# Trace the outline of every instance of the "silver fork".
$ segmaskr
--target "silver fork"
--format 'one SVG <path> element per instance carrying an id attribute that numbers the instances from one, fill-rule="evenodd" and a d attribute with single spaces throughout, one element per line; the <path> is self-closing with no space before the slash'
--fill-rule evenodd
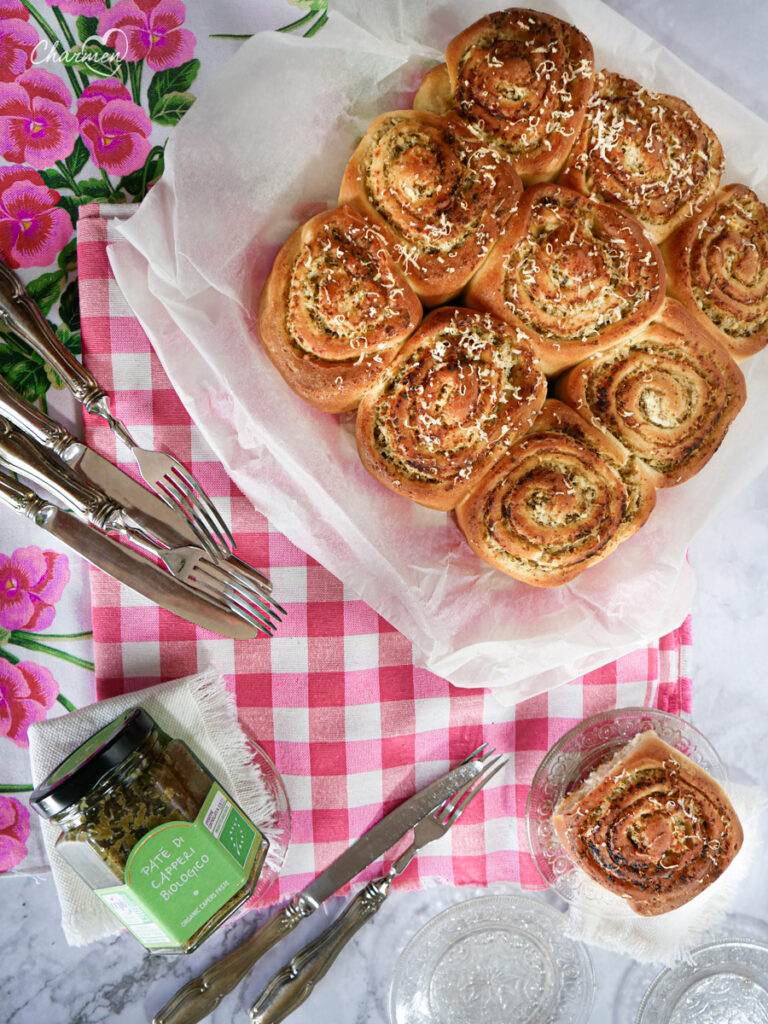
<path id="1" fill-rule="evenodd" d="M 113 527 L 138 546 L 160 558 L 172 574 L 181 581 L 222 603 L 231 611 L 254 625 L 266 635 L 272 635 L 285 611 L 265 590 L 237 571 L 231 563 L 214 563 L 201 548 L 190 546 L 178 548 L 164 548 L 135 527 L 122 526 Z"/>
<path id="2" fill-rule="evenodd" d="M 123 422 L 113 415 L 110 409 L 108 396 L 90 372 L 78 362 L 59 340 L 17 276 L 0 261 L 0 323 L 20 337 L 51 366 L 89 413 L 102 416 L 113 431 L 129 448 L 145 481 L 168 506 L 186 519 L 203 545 L 213 558 L 226 557 L 236 545 L 230 530 L 201 486 L 177 459 L 168 454 L 140 448 Z"/>
<path id="3" fill-rule="evenodd" d="M 413 842 L 392 864 L 388 872 L 368 883 L 354 898 L 335 921 L 317 938 L 306 946 L 284 967 L 274 975 L 250 1008 L 250 1024 L 277 1024 L 284 1019 L 308 998 L 317 982 L 324 976 L 350 938 L 380 907 L 390 892 L 392 880 L 406 868 L 420 848 L 444 835 L 458 819 L 474 798 L 508 761 L 500 755 L 489 760 L 476 778 L 462 787 L 435 812 L 422 819 L 415 827 Z"/>

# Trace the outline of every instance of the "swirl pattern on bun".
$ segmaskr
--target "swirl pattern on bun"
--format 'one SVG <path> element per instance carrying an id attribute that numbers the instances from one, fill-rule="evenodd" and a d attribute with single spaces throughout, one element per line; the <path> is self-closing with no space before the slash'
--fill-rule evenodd
<path id="1" fill-rule="evenodd" d="M 689 479 L 704 466 L 721 444 L 730 425 L 747 399 L 744 376 L 719 340 L 703 329 L 677 301 L 668 298 L 657 319 L 631 338 L 593 356 L 564 375 L 556 384 L 555 394 L 596 426 L 608 433 L 641 462 L 657 487 L 671 486 Z"/>
<path id="2" fill-rule="evenodd" d="M 540 587 L 558 586 L 569 581 L 606 556 L 645 522 L 653 507 L 655 491 L 643 474 L 638 474 L 622 449 L 560 402 L 549 400 L 525 437 L 517 441 L 456 509 L 458 523 L 472 550 L 485 561 L 518 580 Z"/>
<path id="3" fill-rule="evenodd" d="M 596 882 L 625 899 L 633 911 L 644 916 L 659 915 L 687 903 L 724 872 L 741 848 L 744 833 L 734 808 L 720 785 L 705 771 L 650 730 L 635 737 L 608 764 L 596 770 L 581 787 L 560 802 L 551 820 L 558 836 L 572 861 Z"/>
<path id="4" fill-rule="evenodd" d="M 453 39 L 447 47 L 446 62 L 428 73 L 414 99 L 414 107 L 455 117 L 485 144 L 492 147 L 513 164 L 526 185 L 555 178 L 566 159 L 582 123 L 593 80 L 593 49 L 588 39 L 573 26 L 557 18 L 529 9 L 511 9 L 486 15 Z"/>
<path id="5" fill-rule="evenodd" d="M 482 475 L 530 425 L 546 398 L 546 380 L 524 335 L 480 312 L 445 306 L 427 316 L 418 331 L 408 341 L 381 380 L 362 400 L 357 417 L 357 448 L 365 468 L 382 484 L 402 495 L 433 509 L 452 510 Z"/>
<path id="6" fill-rule="evenodd" d="M 458 295 L 496 241 L 523 188 L 520 179 L 510 165 L 489 148 L 481 145 L 466 129 L 439 116 L 414 110 L 383 114 L 374 120 L 349 161 L 342 183 L 339 202 L 351 204 L 380 227 L 406 279 L 425 305 L 436 306 Z"/>
<path id="7" fill-rule="evenodd" d="M 469 284 L 466 294 L 467 305 L 486 310 L 514 325 L 533 331 L 538 338 L 536 350 L 546 374 L 556 374 L 639 329 L 651 320 L 664 303 L 665 271 L 660 251 L 646 235 L 638 221 L 618 207 L 592 201 L 561 185 L 543 184 L 526 189 L 499 242 Z"/>
<path id="8" fill-rule="evenodd" d="M 732 184 L 721 188 L 705 209 L 678 228 L 662 247 L 667 265 L 669 290 L 705 327 L 713 329 L 734 358 L 740 361 L 758 352 L 768 344 L 768 208 L 746 185 Z"/>
<path id="9" fill-rule="evenodd" d="M 682 222 L 704 206 L 718 188 L 724 164 L 722 147 L 714 132 L 701 120 L 688 103 L 674 96 L 653 92 L 616 73 L 603 71 L 598 74 L 581 131 L 559 181 L 601 201 L 620 203 L 639 219 L 652 239 L 659 244 Z"/>
<path id="10" fill-rule="evenodd" d="M 362 396 L 392 360 L 404 341 L 417 327 L 422 317 L 422 306 L 387 252 L 381 232 L 350 207 L 342 207 L 313 217 L 292 234 L 279 253 L 262 293 L 257 319 L 260 338 L 269 357 L 291 388 L 307 402 L 327 412 L 341 412 L 356 408 Z"/>

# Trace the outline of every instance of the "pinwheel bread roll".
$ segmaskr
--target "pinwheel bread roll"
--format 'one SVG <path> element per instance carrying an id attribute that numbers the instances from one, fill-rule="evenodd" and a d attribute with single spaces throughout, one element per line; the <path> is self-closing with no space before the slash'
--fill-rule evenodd
<path id="1" fill-rule="evenodd" d="M 768 342 L 768 208 L 746 185 L 732 184 L 723 187 L 703 210 L 676 230 L 664 244 L 663 251 L 668 271 L 668 289 L 704 326 L 713 329 L 735 359 L 741 361 L 765 347 Z"/>
<path id="2" fill-rule="evenodd" d="M 730 425 L 746 401 L 746 389 L 743 375 L 725 348 L 711 332 L 704 330 L 678 302 L 668 298 L 657 318 L 635 336 L 587 359 L 557 380 L 554 393 L 592 423 L 614 437 L 631 454 L 641 461 L 657 487 L 671 486 L 689 479 L 706 464 L 723 440 Z"/>
<path id="3" fill-rule="evenodd" d="M 451 510 L 482 475 L 530 425 L 546 398 L 546 381 L 527 338 L 486 314 L 470 310 L 444 307 L 429 314 L 415 334 L 408 340 L 386 373 L 362 401 L 357 416 L 357 447 L 364 466 L 377 480 L 395 492 L 434 509 Z"/>
<path id="4" fill-rule="evenodd" d="M 378 224 L 385 235 L 390 249 L 409 283 L 425 305 L 436 306 L 456 296 L 491 249 L 523 189 L 519 178 L 512 167 L 492 150 L 480 144 L 465 128 L 432 114 L 415 111 L 400 111 L 381 115 L 374 120 L 349 161 L 341 186 L 339 203 L 349 203 Z"/>
<path id="5" fill-rule="evenodd" d="M 601 201 L 620 203 L 639 219 L 650 236 L 659 243 L 697 210 L 702 208 L 717 190 L 723 169 L 723 150 L 715 134 L 681 98 L 649 91 L 632 80 L 612 72 L 602 71 L 597 76 L 582 128 L 559 181 Z"/>
<path id="6" fill-rule="evenodd" d="M 257 318 L 260 338 L 269 357 L 291 388 L 307 402 L 327 412 L 340 412 L 356 408 L 363 394 L 392 360 L 397 350 L 422 320 L 422 306 L 386 250 L 380 231 L 350 207 L 343 207 L 315 216 L 293 233 L 278 254 L 262 293 Z"/>
<path id="7" fill-rule="evenodd" d="M 573 26 L 557 18 L 533 10 L 515 8 L 486 15 L 453 39 L 447 47 L 446 62 L 428 73 L 414 98 L 414 108 L 448 114 L 464 123 L 476 137 L 510 161 L 527 185 L 556 178 L 579 132 L 592 87 L 593 71 L 593 49 L 588 39 Z"/>
<path id="8" fill-rule="evenodd" d="M 730 865 L 744 841 L 741 824 L 731 803 L 721 786 L 705 771 L 680 752 L 663 741 L 652 730 L 639 734 L 557 806 L 551 822 L 570 859 L 598 884 L 624 898 L 631 909 L 642 916 L 658 915 L 679 907 L 703 891 Z"/>
<path id="9" fill-rule="evenodd" d="M 456 509 L 458 523 L 471 548 L 480 558 L 516 579 L 542 588 L 564 584 L 609 554 L 646 521 L 655 503 L 655 492 L 649 481 L 618 445 L 561 403 L 549 399 L 526 436 L 517 441 Z"/>
<path id="10" fill-rule="evenodd" d="M 616 206 L 591 201 L 574 190 L 555 184 L 542 184 L 526 189 L 502 236 L 468 286 L 465 296 L 466 305 L 488 311 L 514 325 L 532 330 L 538 339 L 534 347 L 547 375 L 556 374 L 586 358 L 590 354 L 632 334 L 652 319 L 664 302 L 665 272 L 661 254 L 635 218 Z"/>

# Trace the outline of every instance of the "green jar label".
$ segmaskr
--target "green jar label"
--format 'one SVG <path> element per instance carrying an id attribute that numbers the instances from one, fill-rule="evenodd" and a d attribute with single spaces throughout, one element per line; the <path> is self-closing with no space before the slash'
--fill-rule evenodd
<path id="1" fill-rule="evenodd" d="M 161 825 L 146 834 L 131 851 L 125 868 L 125 885 L 95 891 L 130 931 L 148 948 L 181 947 L 219 910 L 239 893 L 248 878 L 255 860 L 267 842 L 218 785 L 213 785 L 194 822 L 173 822 Z"/>

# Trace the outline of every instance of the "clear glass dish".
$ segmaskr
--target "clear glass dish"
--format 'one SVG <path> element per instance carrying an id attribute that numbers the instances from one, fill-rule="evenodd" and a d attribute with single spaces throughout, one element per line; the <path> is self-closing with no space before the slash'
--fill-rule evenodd
<path id="1" fill-rule="evenodd" d="M 659 974 L 660 966 L 636 961 L 624 973 L 619 983 L 613 1007 L 613 1024 L 628 1024 L 632 1021 L 636 1021 L 638 1011 L 643 999 L 649 988 Z M 712 939 L 719 942 L 734 938 L 755 940 L 759 943 L 768 943 L 768 922 L 743 914 L 728 914 Z"/>
<path id="2" fill-rule="evenodd" d="M 587 1024 L 594 997 L 595 983 L 593 967 L 585 946 L 563 936 L 561 913 L 540 900 L 514 895 L 495 895 L 466 900 L 443 911 L 420 930 L 402 951 L 395 968 L 390 993 L 390 1017 L 392 1024 L 580 1024 Z"/>
<path id="3" fill-rule="evenodd" d="M 549 887 L 569 903 L 579 902 L 580 906 L 593 912 L 614 917 L 637 917 L 620 897 L 592 881 L 568 857 L 552 825 L 552 814 L 562 798 L 581 784 L 588 775 L 637 734 L 652 729 L 666 742 L 686 755 L 723 786 L 727 786 L 727 772 L 715 750 L 702 733 L 682 718 L 656 709 L 627 708 L 612 710 L 594 715 L 575 726 L 550 748 L 535 773 L 527 800 L 525 821 L 528 846 L 536 867 Z"/>
<path id="4" fill-rule="evenodd" d="M 636 1017 L 636 1024 L 722 1024 L 768 1024 L 768 944 L 751 939 L 729 939 L 700 947 L 692 952 L 686 960 L 661 972 L 646 993 Z"/>

